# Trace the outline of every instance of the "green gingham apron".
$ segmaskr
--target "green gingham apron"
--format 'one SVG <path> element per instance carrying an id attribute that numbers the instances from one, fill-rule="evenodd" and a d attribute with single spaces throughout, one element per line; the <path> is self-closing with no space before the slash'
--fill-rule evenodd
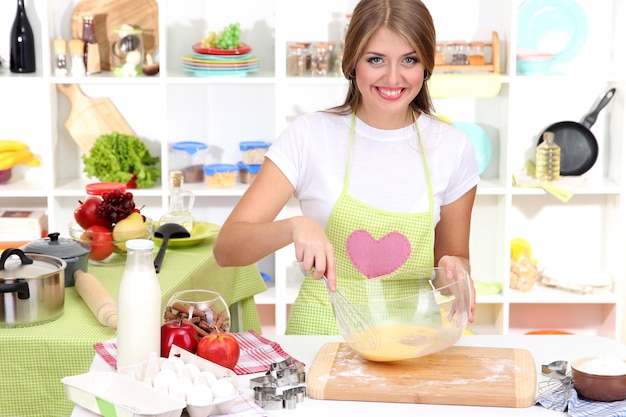
<path id="1" fill-rule="evenodd" d="M 355 117 L 353 112 L 350 135 L 350 153 L 342 192 L 332 211 L 327 224 L 326 233 L 334 248 L 337 268 L 337 288 L 341 289 L 361 280 L 399 272 L 432 267 L 434 263 L 434 201 L 431 181 L 421 134 L 416 120 L 415 125 L 426 176 L 429 198 L 429 211 L 419 213 L 399 213 L 377 209 L 354 198 L 348 194 L 354 133 Z M 290 311 L 286 334 L 339 334 L 328 292 L 321 280 L 313 280 L 309 274 L 301 286 L 299 294 Z M 424 287 L 430 289 L 430 284 L 424 279 Z"/>

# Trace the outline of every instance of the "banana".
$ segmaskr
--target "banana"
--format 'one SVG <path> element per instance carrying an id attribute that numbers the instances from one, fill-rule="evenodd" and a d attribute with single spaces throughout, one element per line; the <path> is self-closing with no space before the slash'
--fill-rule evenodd
<path id="1" fill-rule="evenodd" d="M 19 151 L 28 149 L 28 145 L 22 142 L 10 139 L 0 139 L 0 152 L 11 151 Z"/>
<path id="2" fill-rule="evenodd" d="M 0 170 L 3 170 L 11 168 L 15 165 L 26 162 L 34 156 L 31 151 L 27 149 L 24 149 L 13 152 L 2 152 L 0 155 Z"/>

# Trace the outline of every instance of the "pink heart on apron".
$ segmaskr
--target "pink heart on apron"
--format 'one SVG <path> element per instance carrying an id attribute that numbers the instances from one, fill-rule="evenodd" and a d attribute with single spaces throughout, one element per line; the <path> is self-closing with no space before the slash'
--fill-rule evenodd
<path id="1" fill-rule="evenodd" d="M 392 232 L 385 235 L 381 239 L 377 240 L 368 232 L 364 230 L 356 230 L 349 235 L 346 244 L 346 249 L 348 257 L 359 272 L 368 278 L 373 278 L 392 273 L 404 265 L 410 256 L 411 248 L 409 240 L 402 234 L 398 232 Z"/>

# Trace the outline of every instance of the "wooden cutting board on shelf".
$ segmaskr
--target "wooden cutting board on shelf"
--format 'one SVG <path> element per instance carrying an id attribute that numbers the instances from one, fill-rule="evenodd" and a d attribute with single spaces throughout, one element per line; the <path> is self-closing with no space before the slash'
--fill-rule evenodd
<path id="1" fill-rule="evenodd" d="M 92 98 L 85 95 L 77 84 L 57 84 L 57 89 L 67 96 L 71 104 L 71 108 L 70 113 L 65 123 L 66 128 L 83 153 L 89 156 L 89 152 L 95 141 L 101 135 L 116 132 L 135 136 L 135 133 L 109 98 Z"/>
<path id="2" fill-rule="evenodd" d="M 112 69 L 111 58 L 111 47 L 115 39 L 114 29 L 119 29 L 122 25 L 127 24 L 143 31 L 144 52 L 153 54 L 159 42 L 158 7 L 156 0 L 79 0 L 73 11 L 71 24 L 72 36 L 77 39 L 82 39 L 83 25 L 82 16 L 89 15 L 94 17 L 95 36 L 98 43 L 101 57 L 101 68 L 108 70 Z"/>
<path id="3" fill-rule="evenodd" d="M 392 402 L 430 404 L 511 407 L 528 407 L 534 404 L 537 385 L 535 361 L 529 351 L 521 349 L 453 346 L 432 355 L 414 359 L 394 362 L 373 362 L 363 359 L 345 343 L 328 343 L 321 348 L 307 372 L 307 392 L 314 399 Z"/>

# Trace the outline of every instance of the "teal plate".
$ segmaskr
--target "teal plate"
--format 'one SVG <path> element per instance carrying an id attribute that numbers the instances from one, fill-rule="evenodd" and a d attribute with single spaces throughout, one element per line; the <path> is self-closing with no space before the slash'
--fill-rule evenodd
<path id="1" fill-rule="evenodd" d="M 518 49 L 529 49 L 545 53 L 552 53 L 555 57 L 552 63 L 564 63 L 575 57 L 585 44 L 588 30 L 585 12 L 576 0 L 526 0 L 519 6 L 518 15 Z"/>

